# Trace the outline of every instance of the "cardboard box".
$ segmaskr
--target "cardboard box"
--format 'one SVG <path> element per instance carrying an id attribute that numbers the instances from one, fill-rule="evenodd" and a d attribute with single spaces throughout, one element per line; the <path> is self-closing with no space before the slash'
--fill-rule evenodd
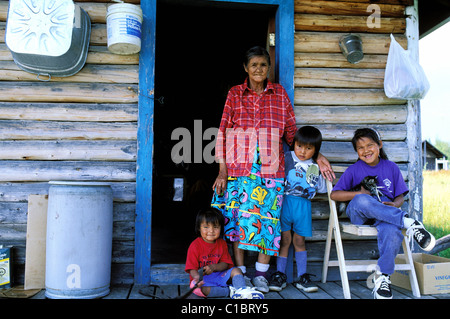
<path id="1" fill-rule="evenodd" d="M 450 293 L 450 259 L 422 253 L 415 253 L 413 256 L 414 266 L 421 294 L 439 294 Z M 411 287 L 409 277 L 409 271 L 397 271 L 390 277 L 392 285 L 411 290 Z M 396 262 L 400 263 L 404 263 L 404 255 L 400 255 L 396 257 Z"/>

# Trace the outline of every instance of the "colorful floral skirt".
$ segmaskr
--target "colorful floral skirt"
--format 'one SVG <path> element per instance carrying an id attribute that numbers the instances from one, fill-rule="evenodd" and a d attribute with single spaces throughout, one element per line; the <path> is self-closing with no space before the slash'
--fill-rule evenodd
<path id="1" fill-rule="evenodd" d="M 261 165 L 259 158 L 259 153 L 257 149 L 250 176 L 234 177 L 228 177 L 227 188 L 226 192 L 221 196 L 214 193 L 211 206 L 218 208 L 224 215 L 225 222 L 224 233 L 227 240 L 233 242 L 239 241 L 239 249 L 256 251 L 268 255 L 277 256 L 280 248 L 281 231 L 280 220 L 280 216 L 284 190 L 284 179 L 276 179 L 262 178 L 260 173 Z"/>

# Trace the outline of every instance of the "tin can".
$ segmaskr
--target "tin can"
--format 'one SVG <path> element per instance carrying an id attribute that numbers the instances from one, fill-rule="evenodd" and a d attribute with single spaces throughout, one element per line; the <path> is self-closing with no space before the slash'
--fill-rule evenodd
<path id="1" fill-rule="evenodd" d="M 0 289 L 7 288 L 11 288 L 12 284 L 12 251 L 12 247 L 3 247 L 3 245 L 0 245 Z"/>

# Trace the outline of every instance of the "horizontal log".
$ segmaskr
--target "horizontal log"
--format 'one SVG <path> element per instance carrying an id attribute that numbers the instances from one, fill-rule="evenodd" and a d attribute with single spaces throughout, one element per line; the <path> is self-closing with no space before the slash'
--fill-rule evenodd
<path id="1" fill-rule="evenodd" d="M 380 20 L 379 27 L 369 27 L 368 21 L 368 17 L 356 16 L 332 15 L 332 16 L 317 14 L 294 14 L 295 31 L 323 31 L 327 32 L 331 31 L 342 32 L 354 32 L 377 33 L 384 33 L 388 34 L 393 33 L 403 34 L 406 29 L 406 20 L 403 18 L 387 18 L 381 17 Z"/>
<path id="2" fill-rule="evenodd" d="M 29 195 L 48 195 L 50 185 L 47 181 L 45 182 L 15 183 L 8 182 L 6 183 L 0 183 L 0 202 L 27 202 Z M 113 197 L 114 202 L 135 202 L 136 198 L 136 182 L 109 182 L 112 189 Z"/>
<path id="3" fill-rule="evenodd" d="M 395 99 L 391 99 L 386 96 L 383 89 L 339 89 L 317 88 L 296 88 L 294 94 L 294 104 L 297 105 L 397 105 L 407 101 Z"/>
<path id="4" fill-rule="evenodd" d="M 2 223 L 0 226 L 0 238 L 4 241 L 20 241 L 26 239 L 27 231 L 27 224 L 10 224 Z M 112 239 L 115 241 L 125 241 L 134 240 L 135 231 L 134 226 L 134 221 L 126 222 L 113 222 L 113 226 Z"/>
<path id="5" fill-rule="evenodd" d="M 102 24 L 94 23 L 92 24 L 91 25 L 91 33 L 89 43 L 91 45 L 107 45 L 107 29 L 106 24 Z"/>
<path id="6" fill-rule="evenodd" d="M 0 182 L 46 182 L 54 180 L 75 181 L 116 181 L 131 182 L 136 180 L 136 162 L 124 162 L 76 161 L 0 161 Z"/>
<path id="7" fill-rule="evenodd" d="M 387 55 L 375 54 L 364 54 L 363 59 L 359 62 L 355 64 L 349 63 L 342 53 L 295 53 L 294 59 L 294 63 L 295 67 L 308 68 L 342 68 L 365 69 L 385 69 L 387 60 Z"/>
<path id="8" fill-rule="evenodd" d="M 348 124 L 345 125 L 341 124 L 315 124 L 314 126 L 320 130 L 324 141 L 351 141 L 355 130 L 362 127 L 361 125 L 353 124 L 352 125 Z M 383 141 L 404 141 L 406 138 L 407 129 L 405 124 L 391 125 L 372 125 L 374 124 L 368 126 L 375 129 L 379 132 L 379 133 Z"/>
<path id="9" fill-rule="evenodd" d="M 87 83 L 91 82 L 100 83 L 128 83 L 137 84 L 139 77 L 139 67 L 136 65 L 103 65 L 85 64 L 83 68 L 77 73 L 68 77 L 63 77 L 51 76 L 51 82 L 83 82 Z M 0 61 L 0 81 L 38 81 L 37 74 L 27 72 L 20 69 L 13 61 Z"/>
<path id="10" fill-rule="evenodd" d="M 295 0 L 294 7 L 294 12 L 298 13 L 332 15 L 355 15 L 364 16 L 369 17 L 373 12 L 370 8 L 368 9 L 369 4 L 361 2 L 327 1 L 305 0 Z M 378 6 L 379 12 L 382 17 L 405 17 L 405 5 L 391 4 L 384 4 L 377 1 L 376 4 Z"/>
<path id="11" fill-rule="evenodd" d="M 385 69 L 349 69 L 327 68 L 296 68 L 294 75 L 294 83 L 295 87 L 314 87 L 337 88 L 384 88 L 384 79 Z"/>
<path id="12" fill-rule="evenodd" d="M 7 224 L 27 224 L 28 203 L 26 202 L 0 202 L 0 223 Z M 114 202 L 113 205 L 113 220 L 116 222 L 134 222 L 135 218 L 135 203 L 122 203 Z"/>
<path id="13" fill-rule="evenodd" d="M 65 140 L 53 141 L 39 141 L 34 140 L 30 141 L 0 141 L 0 160 L 26 160 L 31 161 L 40 160 L 59 161 L 63 160 L 76 161 L 135 161 L 137 156 L 137 145 L 136 141 L 112 141 L 108 140 L 98 141 L 69 141 Z"/>
<path id="14" fill-rule="evenodd" d="M 396 124 L 405 123 L 407 118 L 407 106 L 405 105 L 349 105 L 343 106 L 321 105 L 315 105 L 311 106 L 307 105 L 294 105 L 294 112 L 296 116 L 297 124 L 305 125 L 306 124 L 358 124 L 362 125 L 367 124 Z"/>
<path id="15" fill-rule="evenodd" d="M 0 88 L 0 101 L 17 102 L 64 102 L 99 103 L 136 103 L 138 100 L 138 89 L 137 85 L 131 84 L 113 84 L 91 83 L 64 83 L 42 82 L 3 82 Z"/>
<path id="16" fill-rule="evenodd" d="M 376 2 L 378 4 L 384 4 L 399 5 L 410 6 L 414 5 L 414 0 L 375 0 L 377 1 L 371 0 L 340 0 L 340 1 L 349 3 L 348 2 L 352 3 L 356 2 L 361 3 L 366 3 L 368 4 Z"/>
<path id="17" fill-rule="evenodd" d="M 321 153 L 331 162 L 354 163 L 357 159 L 357 155 L 353 148 L 351 142 L 330 142 L 326 141 L 322 143 Z M 403 142 L 383 142 L 383 148 L 391 161 L 404 163 L 408 162 L 408 148 L 407 143 Z"/>
<path id="18" fill-rule="evenodd" d="M 106 46 L 102 46 L 90 45 L 86 61 L 86 64 L 123 64 L 121 65 L 128 64 L 139 64 L 139 54 L 122 55 L 114 54 L 109 51 Z"/>
<path id="19" fill-rule="evenodd" d="M 129 65 L 139 65 L 139 54 L 126 55 L 122 55 L 114 54 L 109 51 L 106 46 L 90 45 L 89 47 L 88 54 L 86 60 L 86 64 L 106 64 Z M 0 43 L 0 61 L 13 61 L 13 57 L 10 50 L 8 48 L 5 43 Z"/>
<path id="20" fill-rule="evenodd" d="M 339 46 L 339 38 L 348 33 L 338 32 L 336 33 L 332 32 L 294 32 L 294 44 L 295 52 L 329 53 L 341 53 L 341 50 Z M 390 34 L 379 34 L 357 33 L 361 38 L 363 45 L 363 50 L 364 54 L 388 54 L 390 43 Z M 407 49 L 407 39 L 404 35 L 396 34 L 395 39 L 403 48 Z"/>
<path id="21" fill-rule="evenodd" d="M 48 121 L 21 121 L 0 120 L 0 140 L 54 140 L 58 139 L 69 140 L 136 140 L 137 136 L 137 122 L 116 123 L 92 122 L 70 122 Z"/>
<path id="22" fill-rule="evenodd" d="M 137 121 L 138 115 L 138 104 L 98 104 L 68 103 L 28 103 L 0 102 L 0 120 L 26 120 L 49 121 L 83 121 L 106 122 L 133 122 Z"/>

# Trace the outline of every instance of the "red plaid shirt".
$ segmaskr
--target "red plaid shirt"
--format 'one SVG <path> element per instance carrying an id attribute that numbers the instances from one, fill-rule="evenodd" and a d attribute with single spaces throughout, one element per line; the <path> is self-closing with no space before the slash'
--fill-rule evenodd
<path id="1" fill-rule="evenodd" d="M 231 88 L 228 94 L 223 113 L 216 142 L 216 161 L 221 162 L 226 161 L 229 176 L 248 176 L 251 171 L 256 144 L 258 143 L 261 161 L 261 176 L 265 178 L 284 178 L 284 154 L 282 144 L 283 134 L 288 145 L 292 144 L 293 138 L 296 131 L 295 116 L 288 96 L 284 88 L 279 84 L 268 82 L 264 91 L 260 96 L 248 87 L 246 83 Z"/>

